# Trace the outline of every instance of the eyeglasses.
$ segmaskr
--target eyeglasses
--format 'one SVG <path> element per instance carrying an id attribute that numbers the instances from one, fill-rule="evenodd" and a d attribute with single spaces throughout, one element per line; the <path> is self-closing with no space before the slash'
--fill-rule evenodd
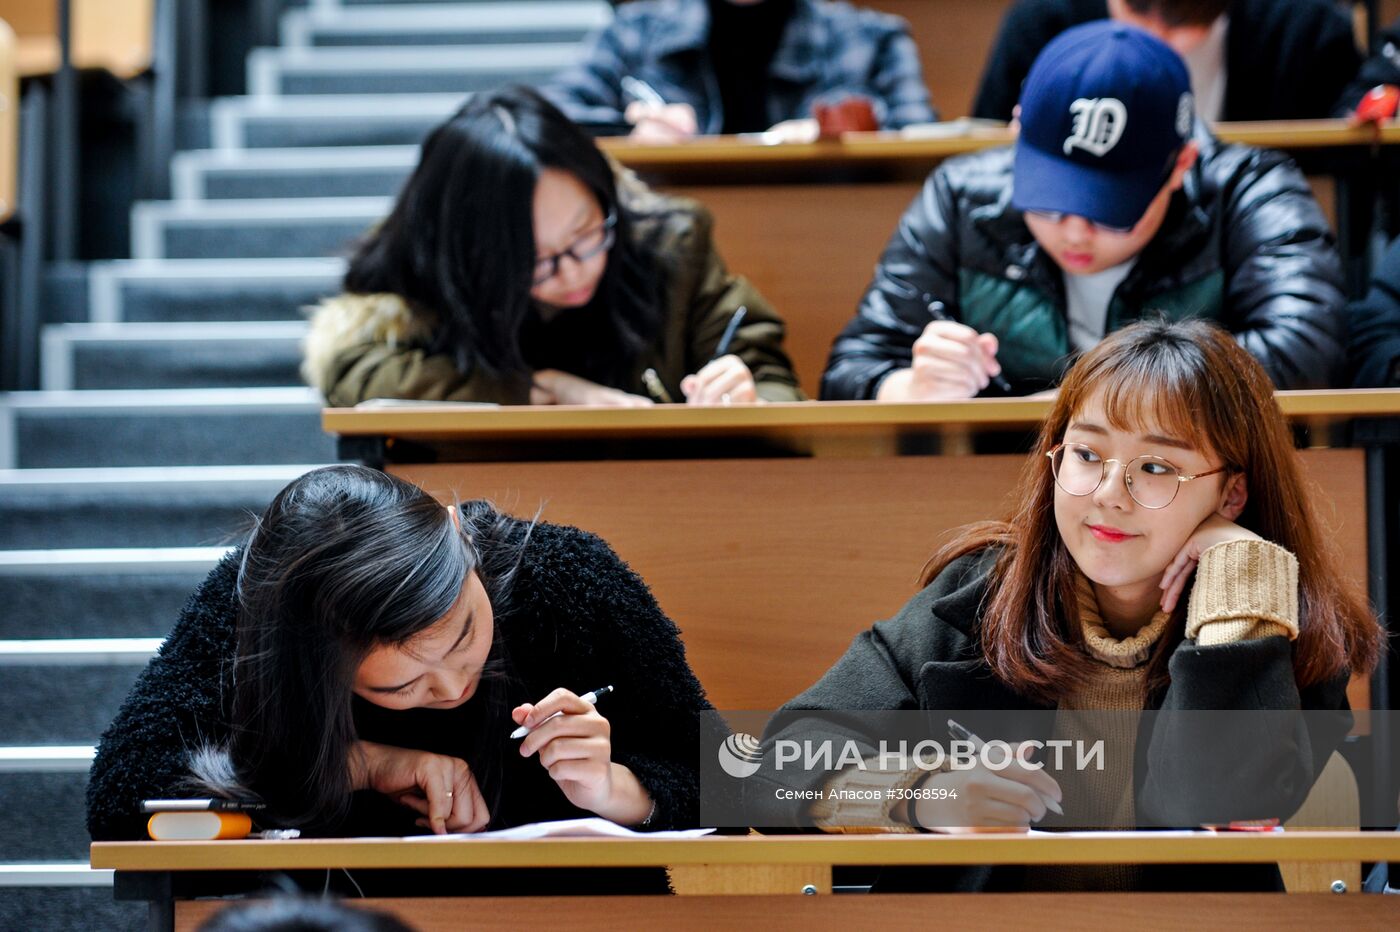
<path id="1" fill-rule="evenodd" d="M 1041 210 L 1026 210 L 1025 214 L 1031 214 L 1048 222 L 1058 224 L 1068 215 L 1062 212 Z M 1122 234 L 1130 233 L 1134 227 L 1119 227 L 1101 223 L 1084 218 L 1088 224 L 1098 230 L 1109 233 Z"/>
<path id="2" fill-rule="evenodd" d="M 1116 463 L 1121 466 L 1125 485 L 1132 499 L 1144 508 L 1155 510 L 1164 508 L 1171 504 L 1183 483 L 1227 471 L 1230 467 L 1226 466 L 1193 475 L 1184 475 L 1179 468 L 1163 458 L 1151 455 L 1140 455 L 1124 463 L 1115 459 L 1103 459 L 1093 448 L 1077 443 L 1062 443 L 1046 454 L 1051 461 L 1055 482 L 1068 494 L 1079 497 L 1090 495 L 1098 489 L 1106 476 L 1108 463 Z"/>
<path id="3" fill-rule="evenodd" d="M 532 285 L 539 286 L 558 274 L 561 261 L 566 257 L 573 259 L 577 263 L 582 263 L 609 249 L 615 243 L 615 231 L 617 217 L 615 210 L 610 212 L 602 224 L 583 233 L 562 251 L 536 260 L 533 269 Z"/>

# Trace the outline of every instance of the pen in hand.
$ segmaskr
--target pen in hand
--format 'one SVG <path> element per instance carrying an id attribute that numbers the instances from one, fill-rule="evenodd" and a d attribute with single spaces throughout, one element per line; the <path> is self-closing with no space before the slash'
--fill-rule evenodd
<path id="1" fill-rule="evenodd" d="M 565 714 L 563 711 L 552 714 L 533 726 L 522 725 L 510 733 L 510 739 L 522 739 L 551 720 Z M 616 691 L 612 684 L 584 694 L 578 698 L 590 705 L 596 705 L 598 699 L 602 696 Z"/>
<path id="2" fill-rule="evenodd" d="M 633 100 L 656 107 L 666 107 L 666 100 L 651 85 L 644 81 L 629 75 L 624 75 L 620 80 L 620 86 L 624 94 Z"/>
<path id="3" fill-rule="evenodd" d="M 642 374 L 642 380 L 645 388 L 654 401 L 658 403 L 669 404 L 675 403 L 654 368 L 647 368 Z"/>
<path id="4" fill-rule="evenodd" d="M 941 321 L 954 322 L 947 313 L 943 302 L 932 299 L 929 295 L 925 295 L 928 312 L 933 319 Z M 988 377 L 990 382 L 998 391 L 1009 395 L 1014 393 L 1010 383 L 999 373 Z"/>
<path id="5" fill-rule="evenodd" d="M 950 735 L 955 739 L 972 743 L 974 750 L 980 751 L 984 744 L 983 740 L 955 721 L 950 718 L 947 722 Z M 1056 801 L 1048 796 L 1033 789 L 1041 798 L 1048 811 L 1060 816 L 1064 815 L 1062 808 Z"/>
<path id="6" fill-rule="evenodd" d="M 715 348 L 710 361 L 717 359 L 727 354 L 739 327 L 747 313 L 747 305 L 740 305 L 735 311 L 722 334 L 720 339 Z"/>

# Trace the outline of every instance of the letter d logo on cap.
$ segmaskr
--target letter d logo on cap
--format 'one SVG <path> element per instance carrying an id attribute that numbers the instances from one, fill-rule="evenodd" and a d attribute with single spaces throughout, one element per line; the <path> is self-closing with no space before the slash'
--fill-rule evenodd
<path id="1" fill-rule="evenodd" d="M 1075 148 L 1082 149 L 1095 156 L 1101 157 L 1113 149 L 1122 137 L 1127 125 L 1127 112 L 1123 102 L 1114 98 L 1080 98 L 1073 101 L 1069 108 L 1073 118 L 1072 133 L 1063 143 L 1063 151 L 1067 156 Z"/>

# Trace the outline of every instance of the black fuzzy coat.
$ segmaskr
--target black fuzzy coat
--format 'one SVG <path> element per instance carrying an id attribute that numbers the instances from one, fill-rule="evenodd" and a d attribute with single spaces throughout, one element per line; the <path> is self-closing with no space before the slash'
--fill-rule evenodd
<path id="1" fill-rule="evenodd" d="M 644 582 L 597 536 L 573 528 L 541 524 L 533 529 L 506 613 L 498 614 L 493 658 L 506 651 L 512 676 L 490 687 L 507 690 L 509 701 L 537 701 L 559 686 L 580 693 L 611 684 L 617 692 L 602 699 L 598 710 L 611 721 L 613 760 L 630 768 L 657 803 L 652 829 L 695 826 L 698 819 L 698 712 L 711 706 L 687 662 L 678 627 L 663 614 Z M 100 742 L 88 785 L 87 823 L 94 840 L 145 838 L 145 817 L 138 811 L 142 799 L 208 795 L 187 788 L 189 752 L 198 745 L 223 743 L 229 737 L 238 604 L 233 593 L 240 553 L 234 551 L 217 566 L 195 592 L 157 656 L 148 665 Z M 535 757 L 521 759 L 508 735 L 515 726 L 509 719 L 485 721 L 484 703 L 472 701 L 454 710 L 387 710 L 356 699 L 355 721 L 362 739 L 460 757 L 472 765 L 492 815 L 490 828 L 590 815 L 570 804 Z M 411 812 L 374 793 L 361 792 L 344 824 L 311 827 L 307 834 L 420 834 Z M 497 755 L 483 745 L 483 736 L 497 744 Z"/>

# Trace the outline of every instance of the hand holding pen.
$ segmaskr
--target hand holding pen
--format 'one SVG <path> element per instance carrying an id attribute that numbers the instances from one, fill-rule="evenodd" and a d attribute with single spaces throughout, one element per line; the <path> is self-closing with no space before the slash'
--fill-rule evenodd
<path id="1" fill-rule="evenodd" d="M 995 334 L 982 333 L 951 318 L 942 302 L 925 295 L 928 313 L 931 319 L 913 345 L 911 367 L 887 378 L 880 391 L 880 400 L 913 401 L 938 401 L 973 398 L 990 385 L 1003 394 L 1011 394 L 1013 390 L 1001 373 L 1001 367 L 996 358 L 999 345 Z"/>
<path id="2" fill-rule="evenodd" d="M 638 824 L 646 818 L 652 800 L 629 769 L 611 761 L 611 725 L 596 709 L 599 698 L 616 691 L 611 685 L 580 695 L 561 688 L 553 691 L 538 703 L 525 703 L 512 710 L 512 718 L 519 727 L 510 736 L 522 741 L 518 752 L 524 757 L 536 756 L 571 804 L 622 824 Z"/>
<path id="3" fill-rule="evenodd" d="M 636 141 L 647 143 L 671 143 L 691 137 L 698 133 L 698 121 L 693 107 L 687 104 L 670 104 L 652 87 L 644 81 L 629 75 L 621 78 L 620 83 L 623 99 L 627 101 L 623 119 L 634 126 L 630 137 Z"/>
<path id="4" fill-rule="evenodd" d="M 1062 793 L 1058 783 L 1042 769 L 1027 767 L 1018 762 L 996 771 L 979 765 L 970 769 L 944 772 L 931 776 L 925 786 L 945 788 L 955 793 L 946 799 L 922 799 L 913 803 L 915 824 L 947 832 L 1024 832 L 1030 825 L 1043 819 L 1048 812 L 1063 814 L 1059 803 Z M 948 722 L 949 733 L 955 740 L 971 742 L 974 749 L 980 751 L 985 742 L 950 718 Z M 1012 748 L 1019 757 L 1019 746 L 1012 744 Z"/>
<path id="5" fill-rule="evenodd" d="M 707 364 L 694 374 L 683 379 L 681 384 L 687 403 L 692 405 L 713 404 L 725 405 L 758 402 L 756 382 L 751 371 L 739 356 L 729 353 L 734 339 L 747 313 L 747 306 L 740 305 L 731 317 Z"/>

